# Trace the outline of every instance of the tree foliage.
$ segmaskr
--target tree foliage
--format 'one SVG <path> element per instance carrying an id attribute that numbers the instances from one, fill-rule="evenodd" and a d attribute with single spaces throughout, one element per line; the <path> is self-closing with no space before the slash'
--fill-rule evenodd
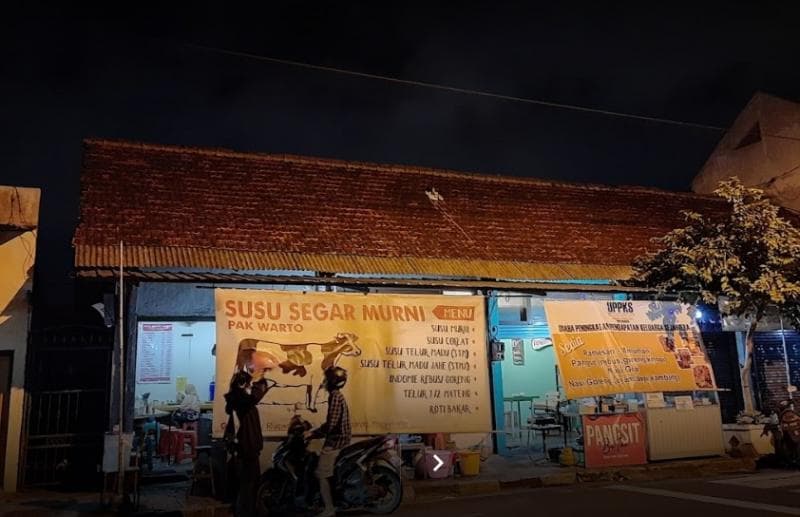
<path id="1" fill-rule="evenodd" d="M 714 194 L 727 203 L 728 211 L 714 215 L 705 215 L 692 211 L 685 211 L 686 227 L 678 228 L 655 240 L 660 250 L 635 259 L 633 280 L 636 285 L 651 287 L 662 293 L 677 293 L 682 301 L 689 303 L 703 302 L 715 306 L 722 296 L 727 300 L 726 312 L 738 316 L 747 316 L 755 325 L 763 317 L 768 307 L 775 306 L 799 329 L 800 317 L 800 231 L 780 214 L 780 209 L 765 198 L 761 190 L 743 186 L 736 177 L 720 183 Z"/>

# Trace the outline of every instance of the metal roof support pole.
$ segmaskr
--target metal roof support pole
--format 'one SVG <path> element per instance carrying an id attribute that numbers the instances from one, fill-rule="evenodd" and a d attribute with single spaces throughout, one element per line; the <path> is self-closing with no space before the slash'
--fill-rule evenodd
<path id="1" fill-rule="evenodd" d="M 118 320 L 119 342 L 119 395 L 118 418 L 118 465 L 117 484 L 118 494 L 121 500 L 124 490 L 124 478 L 126 471 L 124 460 L 124 391 L 125 376 L 124 337 L 124 272 L 123 243 L 121 240 L 119 246 L 120 257 L 119 270 L 119 301 Z"/>
<path id="2" fill-rule="evenodd" d="M 785 335 L 784 325 L 783 324 L 782 315 L 779 314 L 779 318 L 781 327 L 781 335 L 783 351 L 785 365 L 787 384 L 787 390 L 790 400 L 793 399 L 793 387 L 791 379 L 787 348 L 786 344 Z"/>

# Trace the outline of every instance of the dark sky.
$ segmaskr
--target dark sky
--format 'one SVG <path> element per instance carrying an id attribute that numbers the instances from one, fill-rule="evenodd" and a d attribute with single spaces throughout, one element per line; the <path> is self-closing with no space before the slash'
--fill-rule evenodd
<path id="1" fill-rule="evenodd" d="M 800 99 L 798 2 L 696 2 L 692 4 L 641 2 L 548 3 L 540 7 L 493 2 L 483 7 L 415 7 L 401 1 L 392 9 L 379 2 L 326 4 L 290 1 L 270 3 L 266 11 L 219 4 L 130 3 L 132 11 L 112 12 L 69 4 L 21 9 L 22 2 L 3 4 L 0 20 L 0 160 L 0 184 L 42 187 L 43 197 L 37 289 L 59 297 L 71 266 L 70 240 L 76 221 L 82 138 L 101 137 L 410 164 L 503 174 L 614 184 L 637 184 L 684 191 L 720 137 L 720 132 L 583 113 L 338 75 L 205 51 L 187 46 L 194 44 L 521 97 L 726 127 L 757 89 L 795 100 Z"/>

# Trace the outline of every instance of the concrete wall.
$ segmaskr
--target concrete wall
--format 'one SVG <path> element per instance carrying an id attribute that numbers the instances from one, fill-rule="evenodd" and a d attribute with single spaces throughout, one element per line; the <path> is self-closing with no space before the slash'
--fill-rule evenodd
<path id="1" fill-rule="evenodd" d="M 751 100 L 722 139 L 692 183 L 692 191 L 705 194 L 713 192 L 720 181 L 736 175 L 745 185 L 761 188 L 778 204 L 796 210 L 800 209 L 800 104 L 791 102 L 758 92 Z"/>
<path id="2" fill-rule="evenodd" d="M 141 284 L 138 292 L 135 312 L 135 316 L 140 320 L 147 320 L 151 318 L 166 320 L 173 318 L 177 320 L 214 319 L 215 315 L 214 298 L 214 290 L 212 284 L 201 284 L 158 282 L 146 282 Z M 260 289 L 282 291 L 291 291 L 313 290 L 317 288 L 304 286 L 237 284 L 230 284 L 219 287 L 233 288 Z"/>
<path id="3" fill-rule="evenodd" d="M 17 188 L 0 186 L 0 351 L 13 350 L 13 370 L 12 375 L 5 465 L 0 466 L 4 472 L 3 490 L 16 491 L 20 453 L 24 400 L 24 377 L 30 309 L 27 294 L 32 288 L 32 278 L 35 259 L 38 216 L 40 193 L 38 189 Z"/>

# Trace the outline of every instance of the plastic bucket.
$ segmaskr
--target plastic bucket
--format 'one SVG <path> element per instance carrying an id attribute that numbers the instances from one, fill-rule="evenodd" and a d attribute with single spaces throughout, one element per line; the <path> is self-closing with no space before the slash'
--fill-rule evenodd
<path id="1" fill-rule="evenodd" d="M 425 467 L 428 477 L 435 479 L 447 478 L 451 475 L 453 466 L 453 452 L 446 450 L 427 450 L 425 453 Z M 443 463 L 440 468 L 434 470 L 438 463 L 434 456 L 435 454 Z"/>
<path id="2" fill-rule="evenodd" d="M 459 451 L 458 455 L 461 474 L 464 476 L 477 476 L 479 473 L 481 456 L 480 452 L 470 451 Z"/>

